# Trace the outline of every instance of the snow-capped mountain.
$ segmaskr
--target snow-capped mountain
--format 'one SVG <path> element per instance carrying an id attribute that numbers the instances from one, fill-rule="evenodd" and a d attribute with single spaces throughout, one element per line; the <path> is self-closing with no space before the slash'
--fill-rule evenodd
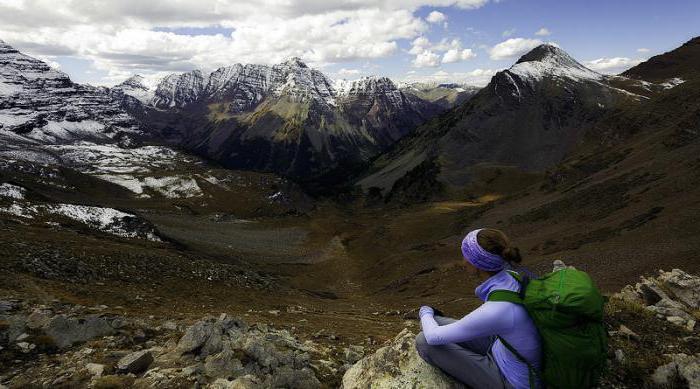
<path id="1" fill-rule="evenodd" d="M 415 134 L 396 146 L 391 153 L 378 159 L 371 174 L 360 181 L 364 188 L 379 187 L 388 192 L 400 179 L 403 189 L 426 186 L 408 181 L 418 179 L 449 187 L 461 187 L 473 179 L 475 165 L 489 163 L 510 166 L 526 171 L 541 171 L 561 161 L 582 141 L 587 127 L 621 104 L 635 104 L 647 99 L 646 95 L 638 94 L 641 84 L 636 81 L 617 76 L 604 76 L 585 67 L 560 48 L 545 43 L 524 55 L 509 69 L 498 72 L 488 84 L 463 105 L 444 116 L 440 122 L 418 128 Z"/>
<path id="2" fill-rule="evenodd" d="M 77 139 L 100 141 L 118 138 L 124 135 L 138 135 L 138 125 L 110 96 L 105 89 L 73 83 L 66 74 L 51 68 L 46 63 L 21 53 L 4 42 L 0 40 L 0 137 L 20 137 L 40 142 L 70 142 Z"/>
<path id="3" fill-rule="evenodd" d="M 149 136 L 140 125 L 122 106 L 128 96 L 133 107 L 151 99 L 145 80 L 140 77 L 133 77 L 111 90 L 73 83 L 67 75 L 50 67 L 46 63 L 21 53 L 0 40 L 0 178 L 27 179 L 56 191 L 70 194 L 82 187 L 109 187 L 108 193 L 122 198 L 143 199 L 155 198 L 176 199 L 184 198 L 210 200 L 205 187 L 226 191 L 232 188 L 230 174 L 210 167 L 201 159 L 164 146 L 154 145 L 143 146 L 140 142 Z M 31 211 L 24 216 L 34 217 Z"/>
<path id="4" fill-rule="evenodd" d="M 387 77 L 365 77 L 358 80 L 334 82 L 320 71 L 309 67 L 297 57 L 275 65 L 238 64 L 220 68 L 208 74 L 195 70 L 181 74 L 172 74 L 161 80 L 155 88 L 149 89 L 138 79 L 133 78 L 113 88 L 113 94 L 134 97 L 122 100 L 123 106 L 140 119 L 143 125 L 154 130 L 169 142 L 214 159 L 229 167 L 265 170 L 302 178 L 317 176 L 336 168 L 365 162 L 407 134 L 418 125 L 445 109 L 440 105 L 403 92 Z"/>

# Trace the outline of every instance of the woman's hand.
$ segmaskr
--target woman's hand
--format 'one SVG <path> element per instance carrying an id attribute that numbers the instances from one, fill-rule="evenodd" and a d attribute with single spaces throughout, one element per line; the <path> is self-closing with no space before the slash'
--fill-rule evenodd
<path id="1" fill-rule="evenodd" d="M 419 311 L 419 318 L 421 318 L 426 315 L 434 316 L 434 309 L 428 306 L 422 306 Z"/>

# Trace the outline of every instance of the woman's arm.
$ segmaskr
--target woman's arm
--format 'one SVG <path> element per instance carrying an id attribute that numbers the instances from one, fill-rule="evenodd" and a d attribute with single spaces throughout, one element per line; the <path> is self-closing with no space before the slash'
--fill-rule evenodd
<path id="1" fill-rule="evenodd" d="M 455 343 L 497 334 L 512 328 L 514 324 L 513 304 L 506 302 L 486 302 L 463 318 L 453 323 L 447 325 L 441 326 L 434 320 L 432 309 L 425 310 L 421 309 L 420 319 L 424 335 L 428 344 L 433 345 L 439 345 L 449 343 Z"/>

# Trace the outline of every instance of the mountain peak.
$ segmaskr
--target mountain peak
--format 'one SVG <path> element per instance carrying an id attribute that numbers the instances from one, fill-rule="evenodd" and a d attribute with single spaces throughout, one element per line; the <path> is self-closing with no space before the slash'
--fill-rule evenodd
<path id="1" fill-rule="evenodd" d="M 125 85 L 132 86 L 144 86 L 145 80 L 143 76 L 137 74 L 128 78 L 118 85 L 123 86 L 127 86 Z"/>
<path id="2" fill-rule="evenodd" d="M 301 58 L 295 56 L 287 59 L 281 64 L 286 65 L 292 67 L 297 67 L 304 68 L 308 67 L 301 59 Z"/>
<path id="3" fill-rule="evenodd" d="M 558 58 L 576 62 L 568 53 L 557 46 L 553 44 L 549 43 L 545 43 L 538 46 L 522 56 L 515 64 L 526 62 L 544 61 L 553 58 Z"/>
<path id="4" fill-rule="evenodd" d="M 13 47 L 8 44 L 4 41 L 0 39 L 0 53 L 4 53 L 17 52 L 17 50 Z"/>
<path id="5" fill-rule="evenodd" d="M 546 43 L 536 47 L 521 57 L 508 71 L 510 73 L 529 81 L 539 80 L 544 77 L 548 77 L 563 78 L 575 80 L 600 80 L 603 76 L 578 62 L 565 51 L 553 44 Z"/>

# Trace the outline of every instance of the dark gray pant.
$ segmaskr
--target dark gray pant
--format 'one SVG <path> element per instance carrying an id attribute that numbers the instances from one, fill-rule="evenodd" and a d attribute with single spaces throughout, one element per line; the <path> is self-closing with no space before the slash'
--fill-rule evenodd
<path id="1" fill-rule="evenodd" d="M 496 337 L 486 337 L 458 343 L 452 343 L 441 345 L 429 345 L 421 331 L 416 338 L 416 349 L 420 356 L 428 363 L 440 369 L 457 380 L 475 389 L 488 389 L 492 388 L 505 389 L 512 388 L 500 371 L 489 351 Z M 456 321 L 455 319 L 435 316 L 436 322 L 442 326 Z"/>

